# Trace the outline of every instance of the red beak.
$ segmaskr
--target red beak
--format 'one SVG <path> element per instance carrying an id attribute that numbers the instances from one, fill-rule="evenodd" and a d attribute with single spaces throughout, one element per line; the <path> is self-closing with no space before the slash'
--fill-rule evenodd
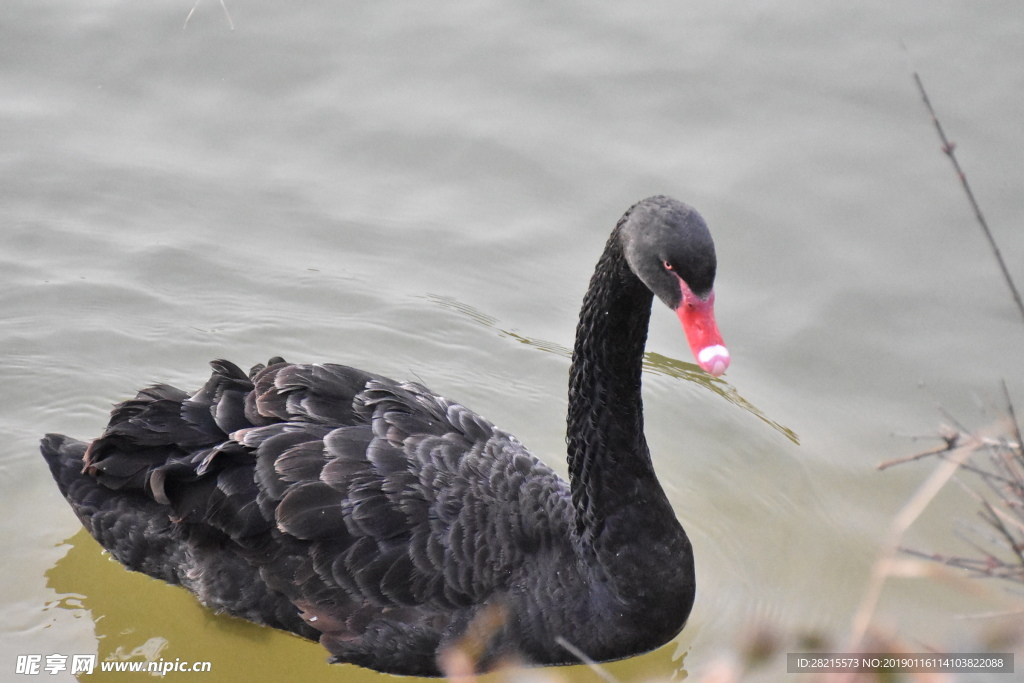
<path id="1" fill-rule="evenodd" d="M 715 293 L 711 292 L 704 298 L 699 297 L 692 292 L 686 283 L 680 279 L 682 294 L 682 301 L 676 311 L 681 322 L 690 346 L 699 366 L 710 375 L 717 377 L 724 373 L 730 362 L 730 356 L 715 322 L 713 305 Z"/>

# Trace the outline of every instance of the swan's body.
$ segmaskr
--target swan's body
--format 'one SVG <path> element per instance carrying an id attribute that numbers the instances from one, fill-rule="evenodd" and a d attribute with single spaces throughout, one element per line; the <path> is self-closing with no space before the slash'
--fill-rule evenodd
<path id="1" fill-rule="evenodd" d="M 542 665 L 576 661 L 558 641 L 564 638 L 595 660 L 622 658 L 658 647 L 683 629 L 694 599 L 693 558 L 689 542 L 656 478 L 643 434 L 639 376 L 653 292 L 678 312 L 703 368 L 719 375 L 729 362 L 711 312 L 716 255 L 702 218 L 691 208 L 667 197 L 652 197 L 630 208 L 612 234 L 584 300 L 570 377 L 568 448 L 570 483 L 563 481 L 513 437 L 464 407 L 425 389 L 340 365 L 294 365 L 276 359 L 245 374 L 230 362 L 216 361 L 210 382 L 192 396 L 165 384 L 151 387 L 115 409 L 105 434 L 90 444 L 49 434 L 41 447 L 61 491 L 90 533 L 126 567 L 187 588 L 216 610 L 319 640 L 335 659 L 397 674 L 438 675 L 438 654 L 460 639 L 473 619 L 498 614 L 484 635 L 476 666 L 484 670 L 506 655 Z"/>

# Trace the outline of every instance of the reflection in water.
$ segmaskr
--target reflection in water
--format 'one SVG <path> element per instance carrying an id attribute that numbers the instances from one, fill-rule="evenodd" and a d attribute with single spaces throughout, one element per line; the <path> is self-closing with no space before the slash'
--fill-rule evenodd
<path id="1" fill-rule="evenodd" d="M 83 528 L 66 541 L 71 550 L 46 573 L 48 587 L 61 596 L 53 606 L 91 618 L 95 629 L 99 662 L 128 661 L 211 662 L 209 681 L 250 683 L 257 671 L 261 680 L 319 682 L 395 681 L 394 677 L 350 665 L 328 665 L 326 651 L 317 644 L 291 634 L 224 615 L 219 615 L 201 605 L 188 591 L 127 569 L 112 559 Z M 668 680 L 681 676 L 684 654 L 677 654 L 677 646 L 672 643 L 643 656 L 601 666 L 622 681 L 653 678 Z M 538 683 L 592 681 L 595 675 L 583 665 L 546 670 L 552 675 L 538 677 Z M 88 682 L 152 681 L 154 673 L 100 672 L 79 677 Z M 198 680 L 199 675 L 171 671 L 159 680 Z M 483 683 L 501 680 L 501 673 L 480 678 Z M 403 681 L 432 680 L 403 677 Z"/>
<path id="2" fill-rule="evenodd" d="M 735 405 L 755 416 L 785 436 L 794 443 L 799 445 L 799 436 L 792 430 L 769 418 L 758 408 L 743 398 L 733 386 L 723 379 L 714 377 L 706 373 L 695 364 L 681 361 L 652 352 L 646 352 L 644 360 L 644 369 L 649 372 L 665 375 L 698 383 Z"/>
<path id="3" fill-rule="evenodd" d="M 155 662 L 163 659 L 162 654 L 168 643 L 168 641 L 164 638 L 156 636 L 127 652 L 123 646 L 118 646 L 114 652 L 108 657 L 108 660 L 128 661 L 141 659 L 147 662 Z"/>
<path id="4" fill-rule="evenodd" d="M 799 437 L 794 431 L 767 417 L 762 411 L 742 397 L 734 387 L 722 378 L 713 377 L 702 370 L 696 364 L 682 361 L 652 352 L 645 352 L 643 366 L 645 372 L 672 377 L 699 384 L 733 404 L 750 413 L 785 436 L 795 444 L 799 444 Z M 501 328 L 497 319 L 453 298 L 439 295 L 427 295 L 426 299 L 437 305 L 456 312 L 484 327 L 494 330 L 502 337 L 509 338 L 542 351 L 570 358 L 572 354 L 570 349 L 555 343 L 522 335 L 515 332 Z"/>
<path id="5" fill-rule="evenodd" d="M 123 661 L 212 662 L 210 681 L 251 681 L 254 670 L 264 674 L 266 680 L 293 680 L 300 674 L 303 681 L 337 681 L 340 673 L 347 680 L 357 680 L 365 671 L 348 665 L 342 669 L 326 664 L 326 652 L 318 645 L 286 633 L 215 613 L 205 608 L 187 591 L 126 569 L 111 558 L 83 528 L 66 542 L 72 547 L 46 574 L 48 586 L 62 597 L 55 606 L 91 617 L 95 629 L 99 662 Z M 152 675 L 147 673 L 97 672 L 81 678 L 90 681 L 152 681 Z M 188 678 L 190 674 L 171 672 L 161 679 Z M 374 675 L 366 671 L 363 680 L 372 680 Z"/>
<path id="6" fill-rule="evenodd" d="M 571 358 L 571 350 L 556 343 L 524 336 L 512 331 L 501 328 L 497 319 L 453 298 L 445 296 L 428 294 L 425 299 L 444 308 L 454 311 L 477 323 L 483 327 L 496 331 L 501 337 L 510 339 L 545 352 L 552 353 L 567 358 Z"/>

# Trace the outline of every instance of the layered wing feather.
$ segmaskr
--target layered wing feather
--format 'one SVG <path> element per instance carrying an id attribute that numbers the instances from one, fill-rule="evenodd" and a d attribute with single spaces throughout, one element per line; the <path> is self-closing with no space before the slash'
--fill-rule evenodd
<path id="1" fill-rule="evenodd" d="M 242 560 L 268 589 L 294 605 L 304 622 L 284 627 L 322 641 L 338 658 L 400 673 L 436 673 L 434 661 L 439 642 L 458 634 L 478 607 L 502 598 L 522 576 L 518 572 L 529 556 L 567 542 L 572 533 L 567 486 L 514 438 L 475 413 L 414 383 L 402 383 L 341 365 L 295 365 L 274 359 L 247 374 L 227 361 L 214 361 L 212 378 L 193 396 L 163 384 L 151 387 L 114 409 L 108 430 L 84 454 L 84 470 L 111 496 L 135 496 L 171 521 L 174 532 L 218 556 L 218 565 Z M 252 604 L 232 604 L 230 595 L 221 595 L 203 566 L 182 566 L 180 579 L 207 603 L 251 619 Z M 390 649 L 395 660 L 383 663 L 377 659 Z"/>

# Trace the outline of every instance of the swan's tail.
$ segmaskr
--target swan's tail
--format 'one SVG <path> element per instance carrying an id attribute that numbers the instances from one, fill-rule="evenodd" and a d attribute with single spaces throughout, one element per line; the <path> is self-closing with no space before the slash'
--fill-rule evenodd
<path id="1" fill-rule="evenodd" d="M 96 495 L 92 490 L 100 487 L 94 478 L 83 473 L 83 460 L 88 444 L 63 435 L 50 433 L 41 440 L 41 452 L 60 491 L 86 527 L 91 531 L 91 515 L 84 514 L 87 500 Z"/>
<path id="2" fill-rule="evenodd" d="M 67 484 L 75 478 L 73 472 L 77 469 L 78 474 L 81 474 L 82 466 L 82 458 L 87 447 L 85 443 L 60 434 L 46 434 L 41 441 L 41 452 L 61 490 L 64 494 Z"/>
<path id="3" fill-rule="evenodd" d="M 181 539 L 168 518 L 166 510 L 137 491 L 120 491 L 112 489 L 84 470 L 84 461 L 88 444 L 60 434 L 48 434 L 41 440 L 41 452 L 61 493 L 88 532 L 120 562 L 130 569 L 143 572 L 171 583 L 180 583 L 180 577 L 175 569 L 180 566 L 184 549 Z"/>
<path id="4" fill-rule="evenodd" d="M 289 600 L 269 588 L 256 567 L 250 565 L 224 545 L 232 545 L 221 535 L 196 525 L 176 523 L 171 520 L 172 509 L 153 500 L 140 489 L 129 487 L 127 479 L 120 489 L 111 488 L 110 483 L 122 483 L 110 477 L 106 482 L 84 470 L 88 444 L 59 434 L 48 434 L 41 440 L 41 452 L 61 493 L 89 533 L 120 562 L 129 569 L 139 571 L 172 584 L 183 584 L 208 606 L 256 622 L 287 630 L 315 641 L 322 633 L 307 625 Z"/>

